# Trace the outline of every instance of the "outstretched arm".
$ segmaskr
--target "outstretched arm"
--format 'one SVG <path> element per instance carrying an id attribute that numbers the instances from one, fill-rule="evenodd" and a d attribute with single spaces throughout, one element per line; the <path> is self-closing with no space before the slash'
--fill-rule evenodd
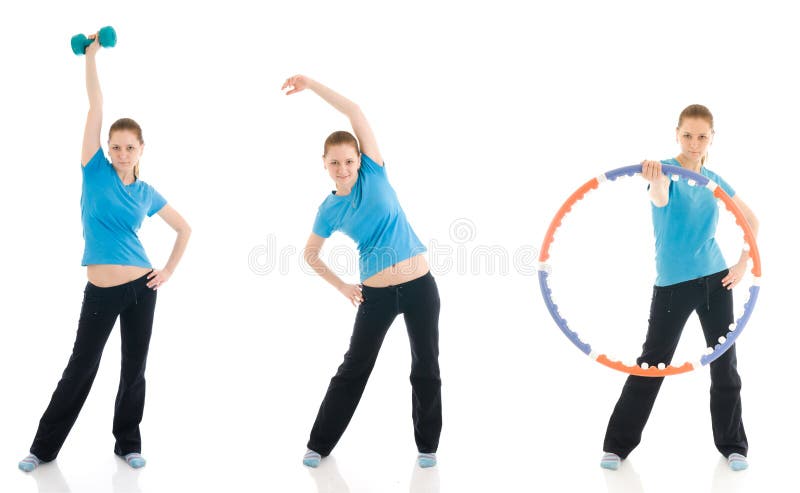
<path id="1" fill-rule="evenodd" d="M 286 95 L 291 95 L 306 89 L 313 91 L 324 100 L 347 117 L 360 144 L 361 150 L 382 167 L 383 161 L 374 134 L 365 116 L 357 104 L 329 88 L 314 80 L 302 75 L 295 75 L 285 81 L 281 89 L 289 89 Z"/>
<path id="2" fill-rule="evenodd" d="M 308 265 L 319 275 L 338 290 L 343 295 L 355 306 L 363 301 L 360 286 L 346 283 L 342 280 L 333 272 L 328 267 L 318 256 L 326 239 L 312 232 L 307 242 L 304 252 L 304 258 Z"/>
<path id="3" fill-rule="evenodd" d="M 662 171 L 661 162 L 649 160 L 642 161 L 642 177 L 649 182 L 649 188 L 648 192 L 651 201 L 655 207 L 663 207 L 667 205 L 669 198 L 669 189 L 670 179 Z"/>
<path id="4" fill-rule="evenodd" d="M 96 67 L 96 54 L 100 47 L 97 35 L 93 35 L 94 41 L 86 48 L 85 55 L 86 68 L 85 69 L 86 86 L 89 103 L 89 109 L 87 117 L 82 148 L 82 155 L 81 162 L 84 167 L 94 155 L 100 147 L 100 137 L 102 122 L 102 113 L 103 99 Z"/>

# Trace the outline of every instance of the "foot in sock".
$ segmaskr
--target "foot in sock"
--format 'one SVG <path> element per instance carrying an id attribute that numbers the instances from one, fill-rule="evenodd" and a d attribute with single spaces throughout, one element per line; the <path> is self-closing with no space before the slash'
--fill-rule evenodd
<path id="1" fill-rule="evenodd" d="M 131 453 L 124 455 L 124 459 L 128 465 L 132 468 L 136 469 L 144 467 L 147 461 L 138 453 Z"/>
<path id="2" fill-rule="evenodd" d="M 427 468 L 435 466 L 437 463 L 436 453 L 419 453 L 417 459 L 418 465 L 422 468 Z"/>
<path id="3" fill-rule="evenodd" d="M 748 468 L 748 463 L 746 457 L 741 454 L 737 453 L 733 453 L 728 456 L 728 465 L 731 470 L 736 471 L 740 471 Z"/>
<path id="4" fill-rule="evenodd" d="M 314 451 L 309 449 L 305 454 L 303 460 L 303 464 L 308 467 L 315 468 L 319 466 L 321 459 L 321 455 Z"/>
<path id="5" fill-rule="evenodd" d="M 600 466 L 605 469 L 616 470 L 620 467 L 621 459 L 617 454 L 611 453 L 605 453 L 602 457 L 600 462 Z"/>
<path id="6" fill-rule="evenodd" d="M 41 461 L 34 454 L 30 454 L 19 462 L 18 465 L 19 469 L 26 472 L 30 472 L 40 465 Z"/>

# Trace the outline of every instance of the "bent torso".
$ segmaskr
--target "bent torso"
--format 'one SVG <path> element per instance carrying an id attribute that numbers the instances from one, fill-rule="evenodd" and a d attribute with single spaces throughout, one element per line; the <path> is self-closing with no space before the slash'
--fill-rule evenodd
<path id="1" fill-rule="evenodd" d="M 428 273 L 430 269 L 424 255 L 420 254 L 405 260 L 386 268 L 374 275 L 363 281 L 363 285 L 376 288 L 391 286 L 414 280 Z"/>
<path id="2" fill-rule="evenodd" d="M 154 270 L 150 268 L 124 265 L 102 264 L 94 264 L 87 266 L 87 276 L 90 283 L 99 287 L 111 287 L 127 283 L 137 279 Z"/>

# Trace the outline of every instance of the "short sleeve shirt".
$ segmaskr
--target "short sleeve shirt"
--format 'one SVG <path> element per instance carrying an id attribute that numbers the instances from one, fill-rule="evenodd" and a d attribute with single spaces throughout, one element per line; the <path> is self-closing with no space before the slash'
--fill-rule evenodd
<path id="1" fill-rule="evenodd" d="M 152 186 L 138 179 L 129 185 L 124 185 L 100 147 L 93 157 L 82 169 L 83 177 L 81 201 L 81 213 L 85 243 L 82 265 L 103 264 L 127 265 L 152 268 L 137 234 L 145 216 L 151 216 L 163 208 L 167 202 Z"/>
<path id="2" fill-rule="evenodd" d="M 715 237 L 719 216 L 717 200 L 705 187 L 691 186 L 684 180 L 670 181 L 668 204 L 663 207 L 657 207 L 651 204 L 655 239 L 657 279 L 656 286 L 666 286 L 713 274 L 725 270 L 727 266 Z M 702 166 L 700 174 L 714 181 L 732 198 L 735 194 L 734 189 L 718 175 Z M 662 164 L 680 166 L 679 162 L 674 159 L 661 160 Z"/>
<path id="3" fill-rule="evenodd" d="M 313 232 L 326 239 L 335 231 L 341 231 L 356 242 L 358 248 L 360 277 L 362 282 L 388 267 L 426 251 L 426 249 L 412 229 L 395 193 L 388 180 L 385 167 L 377 164 L 368 156 L 362 153 L 358 177 L 349 195 L 339 196 L 334 191 L 320 205 L 313 227 Z"/>

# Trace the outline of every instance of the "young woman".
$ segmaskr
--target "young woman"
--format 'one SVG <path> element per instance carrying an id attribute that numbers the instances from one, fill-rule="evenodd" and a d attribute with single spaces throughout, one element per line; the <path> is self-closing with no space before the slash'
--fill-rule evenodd
<path id="1" fill-rule="evenodd" d="M 434 467 L 441 427 L 441 383 L 438 362 L 438 320 L 440 303 L 437 286 L 422 253 L 426 250 L 410 226 L 389 181 L 375 137 L 364 115 L 356 104 L 321 84 L 299 74 L 286 80 L 281 89 L 288 89 L 287 96 L 308 89 L 347 116 L 356 136 L 344 131 L 332 133 L 324 143 L 323 164 L 336 188 L 321 204 L 303 255 L 308 264 L 358 309 L 349 348 L 340 367 L 331 381 L 312 429 L 303 464 L 317 468 L 321 459 L 329 455 L 345 430 L 357 406 L 374 365 L 385 334 L 398 314 L 403 313 L 411 345 L 412 359 L 411 375 L 414 431 L 419 454 L 417 460 L 421 467 Z M 358 244 L 361 285 L 345 283 L 318 256 L 325 240 L 336 230 L 344 232 Z"/>
<path id="2" fill-rule="evenodd" d="M 86 266 L 88 279 L 72 354 L 48 406 L 42 417 L 28 456 L 19 463 L 20 470 L 31 471 L 41 463 L 55 459 L 78 415 L 96 375 L 105 343 L 119 316 L 122 346 L 121 375 L 115 407 L 113 431 L 116 441 L 114 452 L 134 468 L 144 467 L 139 426 L 143 413 L 145 390 L 144 373 L 156 302 L 156 290 L 169 280 L 185 250 L 191 231 L 187 223 L 153 187 L 139 179 L 139 162 L 144 146 L 141 129 L 132 119 L 120 119 L 111 126 L 108 140 L 110 160 L 105 157 L 100 143 L 102 119 L 102 97 L 95 58 L 100 45 L 96 39 L 86 50 L 86 84 L 90 107 L 87 118 L 82 149 L 82 169 L 83 179 L 81 205 L 85 249 L 82 264 Z M 157 214 L 178 233 L 169 261 L 161 271 L 153 269 L 136 234 L 145 216 Z"/>
<path id="3" fill-rule="evenodd" d="M 749 207 L 721 177 L 705 167 L 708 147 L 714 137 L 713 116 L 703 105 L 690 105 L 680 113 L 676 135 L 681 150 L 677 157 L 661 161 L 643 161 L 642 177 L 648 181 L 656 243 L 656 261 L 657 277 L 653 292 L 647 335 L 637 364 L 669 363 L 677 346 L 682 329 L 693 311 L 698 315 L 708 346 L 713 347 L 719 337 L 726 334 L 733 319 L 733 302 L 731 289 L 739 283 L 747 271 L 748 253 L 743 251 L 737 263 L 728 269 L 714 237 L 719 214 L 715 198 L 704 189 L 689 186 L 685 181 L 673 181 L 661 172 L 661 164 L 681 166 L 712 179 L 728 193 L 743 212 L 754 233 L 758 231 L 758 221 Z M 735 344 L 710 365 L 712 430 L 716 447 L 727 459 L 732 470 L 740 470 L 748 467 L 746 457 L 748 445 L 741 417 L 740 380 L 736 367 Z M 601 467 L 614 470 L 640 442 L 642 432 L 664 378 L 629 376 L 608 424 Z"/>

